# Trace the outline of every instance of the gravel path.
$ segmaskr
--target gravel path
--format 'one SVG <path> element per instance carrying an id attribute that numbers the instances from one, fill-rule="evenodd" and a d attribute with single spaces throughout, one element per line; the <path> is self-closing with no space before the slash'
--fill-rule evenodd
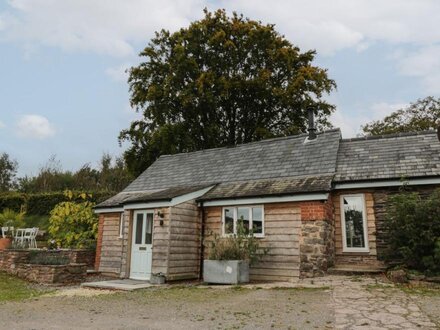
<path id="1" fill-rule="evenodd" d="M 245 287 L 220 287 L 214 288 L 206 287 L 176 286 L 169 288 L 153 288 L 132 292 L 117 292 L 74 288 L 57 291 L 55 294 L 21 302 L 9 302 L 0 305 L 1 328 L 8 329 L 270 329 L 404 329 L 437 329 L 440 324 L 440 292 L 433 295 L 409 294 L 376 278 L 358 277 L 329 276 L 324 278 L 302 281 L 296 284 L 256 285 Z M 304 285 L 309 288 L 297 288 Z"/>

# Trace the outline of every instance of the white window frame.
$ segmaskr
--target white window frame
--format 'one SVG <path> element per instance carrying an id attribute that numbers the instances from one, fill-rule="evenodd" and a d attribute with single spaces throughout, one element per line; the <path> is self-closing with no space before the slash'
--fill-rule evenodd
<path id="1" fill-rule="evenodd" d="M 124 212 L 122 212 L 119 220 L 119 239 L 122 239 L 123 237 L 124 221 Z"/>
<path id="2" fill-rule="evenodd" d="M 343 194 L 345 195 L 340 195 L 341 225 L 342 236 L 343 242 L 343 252 L 369 252 L 368 229 L 368 223 L 366 206 L 364 194 Z M 357 247 L 348 247 L 346 240 L 346 224 L 345 219 L 344 198 L 347 197 L 361 197 L 363 205 L 363 217 L 364 237 L 365 247 L 361 248 Z"/>
<path id="3" fill-rule="evenodd" d="M 253 228 L 252 209 L 253 208 L 261 208 L 262 210 L 262 233 L 254 233 L 253 236 L 257 238 L 264 238 L 265 236 L 265 218 L 264 205 L 236 205 L 238 206 L 223 207 L 222 210 L 222 236 L 225 237 L 236 235 L 237 231 L 237 209 L 240 208 L 248 208 L 250 209 L 249 213 L 249 224 L 250 228 Z M 230 234 L 225 233 L 225 209 L 233 209 L 233 229 L 234 233 Z"/>

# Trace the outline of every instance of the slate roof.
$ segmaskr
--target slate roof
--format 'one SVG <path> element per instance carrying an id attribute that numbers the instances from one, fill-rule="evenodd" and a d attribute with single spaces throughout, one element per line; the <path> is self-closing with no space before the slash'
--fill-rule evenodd
<path id="1" fill-rule="evenodd" d="M 178 187 L 169 188 L 161 190 L 155 190 L 135 192 L 122 192 L 112 197 L 97 205 L 98 208 L 111 207 L 123 206 L 124 204 L 144 202 L 148 202 L 169 201 L 173 198 L 200 190 L 209 187 L 205 185 L 200 186 L 196 186 Z"/>
<path id="2" fill-rule="evenodd" d="M 328 176 L 308 177 L 300 177 L 276 179 L 257 180 L 234 182 L 221 183 L 210 190 L 199 199 L 201 201 L 206 201 L 216 199 L 241 198 L 247 197 L 276 196 L 287 195 L 301 193 L 328 192 L 331 188 L 333 175 L 326 175 Z"/>
<path id="3" fill-rule="evenodd" d="M 188 153 L 162 156 L 136 179 L 122 192 L 97 206 L 97 208 L 120 206 L 127 203 L 161 201 L 168 201 L 175 197 L 200 190 L 210 186 L 215 186 L 199 199 L 204 200 L 266 196 L 276 196 L 301 193 L 326 192 L 332 190 L 332 183 L 377 180 L 440 176 L 440 143 L 434 131 L 390 135 L 349 139 L 342 139 L 339 128 L 319 133 L 317 139 L 307 142 L 307 134 L 265 140 L 236 146 L 237 147 L 211 149 Z"/>
<path id="4" fill-rule="evenodd" d="M 362 138 L 346 139 L 341 141 L 339 149 L 336 174 L 334 180 L 336 182 L 388 179 L 399 179 L 403 177 L 411 178 L 418 177 L 440 176 L 440 144 L 435 131 L 426 131 L 424 132 L 395 134 Z"/>
<path id="5" fill-rule="evenodd" d="M 123 192 L 161 189 L 194 185 L 275 178 L 302 176 L 314 176 L 327 175 L 335 172 L 337 152 L 341 135 L 339 128 L 318 134 L 316 139 L 304 144 L 307 134 L 271 139 L 239 145 L 235 147 L 210 149 L 194 152 L 162 156 L 127 187 Z"/>

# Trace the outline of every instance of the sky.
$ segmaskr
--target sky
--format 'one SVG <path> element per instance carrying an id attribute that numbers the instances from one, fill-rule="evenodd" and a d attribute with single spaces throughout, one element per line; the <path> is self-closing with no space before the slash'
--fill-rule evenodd
<path id="1" fill-rule="evenodd" d="M 54 154 L 64 169 L 75 170 L 86 163 L 96 166 L 104 151 L 116 156 L 122 153 L 126 145 L 118 146 L 118 133 L 139 116 L 130 108 L 126 69 L 140 62 L 138 55 L 156 31 L 163 28 L 174 31 L 203 16 L 203 7 L 212 10 L 224 8 L 229 12 L 235 11 L 247 17 L 274 24 L 277 30 L 303 51 L 314 49 L 318 52 L 314 64 L 327 69 L 329 77 L 336 81 L 338 88 L 327 99 L 338 107 L 331 119 L 334 126 L 340 127 L 344 138 L 358 136 L 362 124 L 382 118 L 392 112 L 428 95 L 440 97 L 440 1 L 435 0 L 236 0 L 50 0 L 0 0 L 0 152 L 6 152 L 19 163 L 19 176 L 34 175 Z"/>

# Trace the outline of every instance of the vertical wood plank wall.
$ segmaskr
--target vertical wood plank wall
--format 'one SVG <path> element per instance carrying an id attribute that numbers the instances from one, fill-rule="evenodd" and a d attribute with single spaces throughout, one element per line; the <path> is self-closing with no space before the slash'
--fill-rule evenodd
<path id="1" fill-rule="evenodd" d="M 103 223 L 102 234 L 101 251 L 100 260 L 99 271 L 105 273 L 113 273 L 119 275 L 121 269 L 122 253 L 122 239 L 119 238 L 119 226 L 121 213 L 107 213 L 103 214 Z"/>
<path id="2" fill-rule="evenodd" d="M 275 281 L 291 281 L 296 280 L 299 276 L 299 237 L 301 225 L 301 211 L 299 205 L 295 203 L 264 204 L 264 215 L 265 237 L 260 240 L 260 246 L 269 248 L 268 254 L 257 264 L 251 267 L 250 276 L 250 280 Z M 214 238 L 214 234 L 221 235 L 222 227 L 222 207 L 209 207 L 205 209 L 205 219 L 206 223 L 205 234 L 206 235 L 205 244 L 206 248 L 204 257 L 208 259 L 209 253 L 209 248 Z"/>
<path id="3" fill-rule="evenodd" d="M 169 257 L 168 258 L 168 279 L 173 280 L 198 278 L 199 274 L 200 262 L 201 228 L 201 216 L 196 202 L 193 200 L 171 207 L 170 221 Z"/>
<path id="4" fill-rule="evenodd" d="M 165 208 L 157 209 L 154 210 L 153 230 L 152 251 L 152 273 L 162 273 L 168 275 L 169 244 L 170 242 L 170 206 Z M 163 225 L 161 227 L 160 223 L 161 219 L 163 221 Z M 157 214 L 159 213 L 163 216 L 162 218 Z"/>

